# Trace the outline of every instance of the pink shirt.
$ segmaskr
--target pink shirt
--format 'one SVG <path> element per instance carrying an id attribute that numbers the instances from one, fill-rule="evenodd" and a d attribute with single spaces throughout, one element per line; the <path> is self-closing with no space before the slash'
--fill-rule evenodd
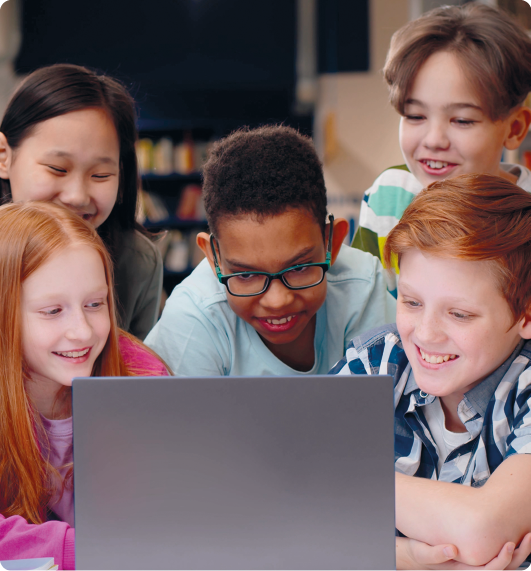
<path id="1" fill-rule="evenodd" d="M 53 557 L 59 569 L 75 569 L 75 541 L 73 501 L 73 491 L 71 486 L 67 486 L 61 498 L 59 496 L 62 483 L 58 482 L 57 491 L 52 498 L 48 507 L 55 512 L 62 521 L 49 521 L 38 525 L 30 524 L 20 516 L 5 517 L 0 514 L 0 560 Z M 60 471 L 61 476 L 65 475 L 68 469 L 60 467 L 72 461 L 72 418 L 60 420 L 51 420 L 41 417 L 49 442 L 49 462 Z M 126 337 L 120 337 L 120 350 L 126 365 L 144 370 L 149 376 L 168 376 L 168 371 L 161 361 L 143 348 L 138 346 Z M 46 451 L 46 446 L 41 442 L 42 449 Z"/>
<path id="2" fill-rule="evenodd" d="M 62 482 L 70 467 L 63 467 L 73 462 L 72 443 L 73 428 L 72 423 L 72 417 L 66 419 L 56 420 L 51 420 L 41 416 L 42 423 L 48 437 L 49 453 L 49 461 L 59 472 L 62 478 L 54 483 L 56 491 L 50 500 L 48 507 L 63 521 L 74 527 L 74 514 L 73 491 L 72 487 L 73 481 L 71 477 L 68 481 L 63 494 L 61 496 Z M 43 454 L 48 448 L 45 442 L 40 442 Z"/>

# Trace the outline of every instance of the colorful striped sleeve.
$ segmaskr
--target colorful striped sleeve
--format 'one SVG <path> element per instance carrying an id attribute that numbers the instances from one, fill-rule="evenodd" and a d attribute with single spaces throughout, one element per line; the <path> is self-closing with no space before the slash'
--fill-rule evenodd
<path id="1" fill-rule="evenodd" d="M 409 171 L 405 164 L 387 169 L 378 177 L 370 188 L 365 192 L 361 206 L 359 224 L 352 243 L 352 247 L 368 252 L 383 261 L 383 252 L 387 236 L 401 218 L 405 210 L 416 196 L 422 189 L 422 185 Z M 396 298 L 396 275 L 399 269 L 395 268 L 387 277 L 389 290 Z"/>
<path id="2" fill-rule="evenodd" d="M 378 177 L 370 188 L 365 192 L 361 206 L 359 224 L 352 246 L 372 253 L 380 258 L 385 238 L 393 227 L 397 224 L 405 210 L 422 188 L 421 184 L 409 171 L 405 165 L 388 168 Z"/>

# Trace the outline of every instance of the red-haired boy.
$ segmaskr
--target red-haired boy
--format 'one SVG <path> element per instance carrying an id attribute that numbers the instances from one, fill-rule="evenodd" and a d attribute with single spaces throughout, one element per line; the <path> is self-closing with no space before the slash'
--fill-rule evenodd
<path id="1" fill-rule="evenodd" d="M 399 263 L 397 324 L 374 330 L 352 340 L 343 359 L 331 371 L 337 374 L 392 374 L 395 379 L 395 423 L 396 527 L 405 537 L 397 538 L 397 568 L 423 568 L 438 563 L 445 569 L 487 564 L 494 569 L 517 568 L 531 551 L 531 393 L 531 195 L 505 179 L 488 175 L 465 175 L 431 184 L 417 196 L 389 235 L 384 250 L 385 264 Z"/>

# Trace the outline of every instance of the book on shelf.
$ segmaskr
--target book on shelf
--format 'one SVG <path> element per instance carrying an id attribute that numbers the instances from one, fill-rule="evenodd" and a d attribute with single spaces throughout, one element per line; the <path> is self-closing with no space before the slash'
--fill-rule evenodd
<path id="1" fill-rule="evenodd" d="M 194 141 L 190 133 L 185 133 L 183 140 L 176 143 L 167 135 L 154 140 L 148 137 L 140 138 L 136 144 L 136 151 L 139 170 L 142 175 L 156 175 L 165 176 L 173 174 L 190 175 L 198 173 L 207 160 L 212 141 Z"/>
<path id="2" fill-rule="evenodd" d="M 43 558 L 36 558 L 13 560 L 0 561 L 0 570 L 17 571 L 28 571 L 45 570 L 54 571 L 58 569 L 58 565 L 55 565 L 53 557 L 45 557 Z"/>
<path id="3" fill-rule="evenodd" d="M 144 219 L 139 221 L 144 222 L 146 218 L 151 222 L 159 222 L 168 219 L 169 215 L 169 212 L 162 198 L 158 194 L 150 192 L 143 191 L 140 193 L 141 201 L 141 209 Z"/>

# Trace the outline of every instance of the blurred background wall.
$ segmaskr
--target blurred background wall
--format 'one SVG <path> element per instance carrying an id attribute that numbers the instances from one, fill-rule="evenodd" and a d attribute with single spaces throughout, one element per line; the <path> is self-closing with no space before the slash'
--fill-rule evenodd
<path id="1" fill-rule="evenodd" d="M 464 4 L 465 0 L 7 0 L 0 9 L 0 112 L 4 110 L 11 92 L 24 75 L 41 66 L 61 62 L 86 65 L 122 79 L 138 103 L 141 142 L 139 148 L 145 192 L 144 221 L 155 229 L 166 228 L 171 230 L 167 240 L 168 272 L 176 283 L 195 265 L 193 240 L 205 223 L 200 203 L 200 169 L 210 142 L 241 126 L 276 122 L 291 125 L 312 136 L 323 162 L 331 212 L 350 218 L 353 233 L 363 193 L 384 168 L 403 162 L 398 143 L 399 116 L 389 104 L 381 73 L 392 34 L 401 26 L 429 9 L 444 4 Z M 510 11 L 531 28 L 531 8 L 522 0 L 477 0 Z"/>

